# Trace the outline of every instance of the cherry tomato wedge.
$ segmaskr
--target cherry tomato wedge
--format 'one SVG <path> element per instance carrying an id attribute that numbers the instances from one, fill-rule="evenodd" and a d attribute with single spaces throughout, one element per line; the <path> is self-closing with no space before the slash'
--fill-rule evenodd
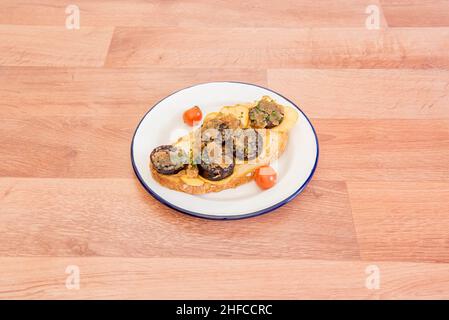
<path id="1" fill-rule="evenodd" d="M 185 111 L 183 115 L 183 120 L 187 125 L 192 126 L 199 122 L 202 118 L 202 113 L 199 107 L 197 106 L 195 106 Z"/>
<path id="2" fill-rule="evenodd" d="M 262 189 L 268 189 L 272 187 L 276 184 L 277 180 L 277 174 L 275 170 L 272 167 L 268 166 L 264 166 L 257 168 L 255 172 L 255 180 L 258 186 Z"/>

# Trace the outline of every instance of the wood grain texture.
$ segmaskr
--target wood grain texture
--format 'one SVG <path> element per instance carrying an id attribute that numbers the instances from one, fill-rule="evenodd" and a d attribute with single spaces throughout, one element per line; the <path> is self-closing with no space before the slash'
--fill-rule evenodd
<path id="1" fill-rule="evenodd" d="M 244 81 L 266 86 L 266 70 L 261 69 L 235 68 L 220 68 L 216 69 L 196 68 L 173 69 L 147 68 L 90 68 L 0 67 L 0 116 L 7 118 L 34 116 L 88 116 L 92 117 L 111 116 L 135 116 L 135 122 L 155 103 L 170 94 L 180 89 L 194 84 L 212 81 Z"/>
<path id="2" fill-rule="evenodd" d="M 438 0 L 259 1 L 215 0 L 163 1 L 77 0 L 81 13 L 81 30 L 65 29 L 65 3 L 53 0 L 2 1 L 0 8 L 0 299 L 167 298 L 295 299 L 300 298 L 412 299 L 449 298 L 449 54 L 448 1 Z M 320 158 L 315 176 L 302 194 L 271 214 L 238 221 L 209 221 L 182 215 L 155 201 L 139 184 L 130 165 L 129 147 L 134 129 L 145 112 L 160 99 L 177 90 L 198 83 L 223 80 L 242 81 L 270 87 L 296 102 L 313 121 L 320 143 Z M 65 286 L 67 265 L 79 265 L 81 273 L 81 290 L 68 290 Z M 380 5 L 381 30 L 365 29 L 368 4 Z M 365 286 L 369 264 L 380 269 L 380 288 L 372 291 Z"/>
<path id="3" fill-rule="evenodd" d="M 124 28 L 116 28 L 107 59 L 107 66 L 124 66 L 143 67 L 149 65 L 168 67 L 222 67 L 236 66 L 274 68 L 306 67 L 317 68 L 351 67 L 358 68 L 449 68 L 449 58 L 446 53 L 449 49 L 449 28 L 438 28 L 426 29 L 414 28 L 375 30 L 352 28 L 291 28 L 287 29 L 273 28 L 211 28 L 207 29 L 189 28 Z"/>
<path id="4" fill-rule="evenodd" d="M 118 116 L 103 117 L 74 117 L 56 116 L 22 117 L 3 120 L 1 128 L 0 143 L 3 148 L 0 158 L 4 163 L 0 170 L 0 176 L 19 177 L 91 177 L 95 178 L 110 177 L 131 177 L 133 172 L 130 166 L 129 146 L 131 142 L 134 128 L 138 123 L 140 116 Z"/>
<path id="5" fill-rule="evenodd" d="M 410 299 L 435 299 L 449 294 L 449 264 L 376 262 L 381 277 L 379 290 L 370 290 L 365 287 L 366 276 L 365 269 L 374 262 L 310 260 L 222 259 L 147 258 L 73 258 L 0 258 L 0 298 L 35 299 L 51 298 L 56 299 L 113 299 L 126 297 L 132 299 L 244 299 L 250 296 L 256 299 L 296 299 L 300 298 L 315 299 L 389 299 L 393 298 Z M 67 275 L 65 271 L 68 265 L 77 265 L 80 271 L 80 290 L 67 290 L 65 284 Z"/>
<path id="6" fill-rule="evenodd" d="M 410 182 L 350 182 L 349 185 L 351 205 L 361 251 L 362 258 L 371 260 L 380 259 L 387 260 L 443 262 L 449 262 L 449 182 L 436 183 L 417 181 Z"/>
<path id="7" fill-rule="evenodd" d="M 79 30 L 68 30 L 62 25 L 59 27 L 53 26 L 35 26 L 35 27 L 15 25 L 0 25 L 0 66 L 102 66 L 110 44 L 113 28 L 105 27 L 91 28 L 87 27 Z"/>
<path id="8" fill-rule="evenodd" d="M 4 208 L 0 217 L 0 241 L 4 244 L 0 249 L 0 256 L 30 256 L 118 256 L 141 257 L 192 257 L 283 258 L 300 258 L 355 259 L 359 257 L 345 183 L 314 181 L 303 195 L 285 206 L 285 210 L 255 219 L 232 221 L 213 221 L 190 217 L 172 211 L 151 198 L 135 179 L 90 179 L 18 179 L 2 178 L 0 182 L 1 203 Z M 311 205 L 319 199 L 319 205 Z"/>
<path id="9" fill-rule="evenodd" d="M 209 0 L 177 1 L 155 0 L 150 1 L 140 0 L 117 1 L 105 0 L 98 2 L 87 0 L 77 0 L 76 4 L 80 10 L 82 26 L 136 26 L 165 27 L 169 26 L 210 27 L 310 27 L 319 26 L 332 27 L 339 26 L 364 28 L 366 19 L 365 8 L 371 4 L 378 4 L 377 0 L 347 0 L 343 3 L 327 0 L 318 2 L 309 0 L 284 0 L 281 6 L 278 2 L 250 0 L 246 1 L 234 0 Z M 66 19 L 65 10 L 67 3 L 50 0 L 35 0 L 25 1 L 3 0 L 0 10 L 0 24 L 51 25 L 62 25 Z"/>
<path id="10" fill-rule="evenodd" d="M 316 175 L 318 179 L 329 178 L 337 180 L 354 181 L 438 181 L 445 182 L 449 181 L 449 120 L 363 120 L 357 119 L 337 120 L 314 120 L 320 143 L 321 153 L 319 165 Z"/>
<path id="11" fill-rule="evenodd" d="M 273 69 L 268 71 L 268 82 L 270 87 L 281 92 L 297 102 L 308 115 L 313 118 L 351 119 L 356 118 L 367 119 L 449 119 L 449 72 L 444 70 L 389 70 L 369 69 L 365 70 L 353 69 L 324 70 L 304 69 Z"/>
<path id="12" fill-rule="evenodd" d="M 445 27 L 449 26 L 449 1 L 445 0 L 380 0 L 384 15 L 390 27 Z"/>

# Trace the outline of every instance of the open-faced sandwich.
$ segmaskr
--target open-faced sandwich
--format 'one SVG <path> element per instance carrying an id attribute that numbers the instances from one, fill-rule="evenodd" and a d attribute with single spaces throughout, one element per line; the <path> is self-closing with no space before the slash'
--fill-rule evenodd
<path id="1" fill-rule="evenodd" d="M 276 172 L 269 166 L 270 162 L 278 158 L 286 148 L 289 130 L 295 125 L 298 115 L 296 110 L 287 106 L 282 106 L 268 96 L 263 96 L 259 101 L 222 107 L 218 112 L 213 112 L 206 115 L 201 126 L 197 128 L 171 145 L 164 145 L 156 147 L 150 154 L 150 167 L 154 179 L 164 186 L 168 188 L 192 194 L 201 194 L 233 188 L 250 181 L 255 178 L 258 185 L 263 189 L 272 187 L 276 181 Z M 200 107 L 194 107 L 184 113 L 184 122 L 192 126 L 202 118 Z"/>

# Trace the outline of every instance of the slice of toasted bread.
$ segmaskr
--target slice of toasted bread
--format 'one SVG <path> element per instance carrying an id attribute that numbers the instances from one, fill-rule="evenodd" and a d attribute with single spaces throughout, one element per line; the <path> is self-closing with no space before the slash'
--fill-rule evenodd
<path id="1" fill-rule="evenodd" d="M 256 169 L 262 166 L 267 165 L 272 161 L 278 158 L 284 151 L 287 145 L 288 137 L 288 133 L 296 123 L 298 116 L 297 111 L 290 107 L 286 106 L 282 106 L 284 113 L 284 117 L 281 123 L 276 127 L 264 130 L 263 142 L 263 150 L 255 161 L 236 163 L 232 174 L 228 177 L 218 181 L 214 181 L 208 180 L 198 175 L 192 176 L 187 170 L 183 170 L 173 175 L 166 175 L 158 173 L 153 167 L 150 160 L 150 167 L 153 178 L 162 185 L 168 188 L 192 194 L 203 194 L 213 192 L 218 192 L 227 189 L 236 187 L 252 180 Z M 257 102 L 252 103 L 240 104 L 232 106 L 225 106 L 218 111 L 207 114 L 204 119 L 209 119 L 216 117 L 220 114 L 231 114 L 240 120 L 240 128 L 249 128 L 249 119 L 248 112 L 250 108 L 254 107 Z M 184 150 L 188 155 L 196 133 L 193 131 L 187 135 L 178 139 L 173 145 Z M 262 99 L 272 99 L 265 95 Z"/>

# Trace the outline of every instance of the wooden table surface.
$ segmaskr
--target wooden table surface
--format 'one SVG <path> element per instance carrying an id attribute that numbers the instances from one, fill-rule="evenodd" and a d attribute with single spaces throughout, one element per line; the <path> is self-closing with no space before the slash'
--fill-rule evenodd
<path id="1" fill-rule="evenodd" d="M 319 1 L 311 0 L 253 1 L 229 0 L 151 1 L 73 0 L 80 10 L 80 30 L 70 30 L 65 27 L 67 2 L 54 0 L 1 0 L 0 13 L 0 298 L 369 298 L 449 298 L 449 0 L 373 0 Z M 200 82 L 233 80 L 268 86 L 297 102 L 315 125 L 320 141 L 320 161 L 313 180 L 302 194 L 274 213 L 238 221 L 210 221 L 183 215 L 162 205 L 145 192 L 133 174 L 129 153 L 133 130 L 149 106 L 175 90 Z M 377 5 L 381 13 L 380 30 L 367 30 L 365 8 L 371 4 Z M 79 290 L 65 284 L 74 265 L 80 273 Z M 379 277 L 379 289 L 367 284 L 373 267 Z"/>

